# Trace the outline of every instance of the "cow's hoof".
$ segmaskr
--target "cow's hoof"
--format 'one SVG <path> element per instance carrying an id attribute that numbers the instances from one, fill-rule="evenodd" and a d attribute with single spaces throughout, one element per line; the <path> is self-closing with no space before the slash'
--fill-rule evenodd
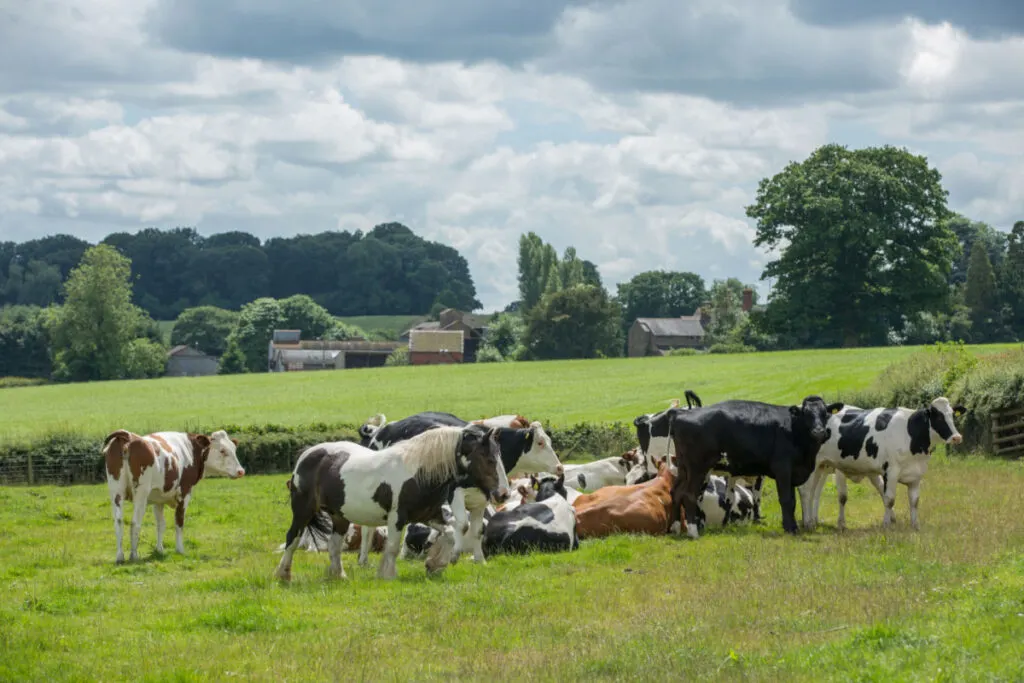
<path id="1" fill-rule="evenodd" d="M 279 570 L 275 572 L 275 578 L 283 582 L 290 582 L 292 578 L 291 571 L 283 571 Z"/>
<path id="2" fill-rule="evenodd" d="M 697 525 L 692 523 L 687 523 L 686 526 L 687 535 L 692 539 L 699 539 L 699 531 Z"/>
<path id="3" fill-rule="evenodd" d="M 124 564 L 125 563 L 125 559 L 123 555 L 118 555 L 115 559 L 115 564 L 120 565 Z"/>
<path id="4" fill-rule="evenodd" d="M 669 533 L 675 535 L 680 535 L 682 526 L 680 521 L 676 521 L 671 525 L 669 529 Z"/>

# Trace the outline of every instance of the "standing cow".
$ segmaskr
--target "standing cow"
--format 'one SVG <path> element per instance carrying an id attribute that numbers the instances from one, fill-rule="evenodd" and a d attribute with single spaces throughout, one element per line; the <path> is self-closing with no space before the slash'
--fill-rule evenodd
<path id="1" fill-rule="evenodd" d="M 800 406 L 785 406 L 745 400 L 732 400 L 679 412 L 672 421 L 671 429 L 679 475 L 673 488 L 672 507 L 669 523 L 671 531 L 678 534 L 681 523 L 681 509 L 685 507 L 686 529 L 690 538 L 698 538 L 699 532 L 696 522 L 698 498 L 712 469 L 727 472 L 730 477 L 749 477 L 768 476 L 775 480 L 782 512 L 783 529 L 789 533 L 797 533 L 795 514 L 795 488 L 807 481 L 815 467 L 815 459 L 821 444 L 828 440 L 828 417 L 842 409 L 843 403 L 827 405 L 820 396 L 807 396 Z"/>
<path id="2" fill-rule="evenodd" d="M 127 499 L 133 502 L 129 560 L 139 560 L 138 547 L 142 523 L 148 505 L 152 503 L 156 522 L 156 552 L 164 553 L 163 538 L 165 529 L 164 504 L 172 504 L 175 508 L 176 553 L 184 554 L 183 529 L 186 511 L 194 488 L 204 476 L 224 476 L 234 479 L 244 476 L 245 471 L 239 463 L 236 453 L 237 442 L 221 429 L 209 435 L 180 432 L 158 432 L 141 436 L 126 430 L 117 430 L 106 437 L 103 446 L 106 466 L 108 489 L 112 505 L 117 546 L 116 563 L 123 563 L 123 504 Z"/>
<path id="3" fill-rule="evenodd" d="M 838 528 L 845 528 L 846 487 L 843 475 L 857 481 L 866 475 L 880 491 L 884 505 L 883 527 L 893 524 L 896 486 L 901 483 L 907 487 L 911 526 L 918 530 L 918 508 L 921 482 L 927 470 L 932 451 L 937 443 L 958 444 L 963 440 L 953 419 L 966 413 L 963 405 L 952 406 L 946 397 L 937 397 L 929 405 L 914 409 L 905 407 L 865 409 L 848 406 L 831 418 L 829 424 L 831 435 L 818 454 L 816 467 L 811 477 L 801 490 L 804 528 L 813 528 L 818 521 L 818 507 L 825 480 L 830 472 L 836 471 L 840 506 Z"/>

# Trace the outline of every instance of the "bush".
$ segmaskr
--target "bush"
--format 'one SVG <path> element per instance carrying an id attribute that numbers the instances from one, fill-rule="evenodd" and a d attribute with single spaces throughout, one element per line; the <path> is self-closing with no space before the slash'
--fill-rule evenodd
<path id="1" fill-rule="evenodd" d="M 682 347 L 670 350 L 666 355 L 671 356 L 694 356 L 700 353 L 697 349 L 685 347 Z"/>
<path id="2" fill-rule="evenodd" d="M 387 358 L 385 362 L 385 366 L 406 366 L 410 364 L 409 350 L 407 346 L 400 346 L 393 351 Z"/>
<path id="3" fill-rule="evenodd" d="M 129 379 L 142 379 L 162 376 L 165 372 L 167 364 L 167 351 L 162 345 L 154 342 L 149 339 L 140 337 L 132 340 L 124 347 L 122 360 L 124 376 Z"/>
<path id="4" fill-rule="evenodd" d="M 476 362 L 481 363 L 500 362 L 504 362 L 505 360 L 500 351 L 492 346 L 484 345 L 479 350 L 476 355 Z"/>
<path id="5" fill-rule="evenodd" d="M 47 379 L 34 377 L 19 377 L 10 376 L 6 377 L 0 377 L 0 389 L 7 388 L 13 388 L 42 385 L 48 383 Z"/>
<path id="6" fill-rule="evenodd" d="M 991 432 L 992 412 L 1004 409 L 1024 407 L 1024 347 L 1019 349 L 984 357 L 973 366 L 971 371 L 955 379 L 949 391 L 950 400 L 968 407 L 968 413 L 965 417 L 961 431 L 964 437 L 964 447 L 991 450 L 993 445 Z"/>
<path id="7" fill-rule="evenodd" d="M 742 343 L 730 342 L 712 344 L 708 350 L 708 353 L 715 354 L 725 354 L 748 353 L 755 352 L 757 348 Z"/>

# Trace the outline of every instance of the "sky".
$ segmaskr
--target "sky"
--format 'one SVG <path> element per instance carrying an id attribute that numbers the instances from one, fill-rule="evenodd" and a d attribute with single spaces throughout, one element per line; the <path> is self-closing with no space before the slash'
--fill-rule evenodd
<path id="1" fill-rule="evenodd" d="M 824 144 L 905 146 L 940 170 L 952 209 L 1006 231 L 1024 213 L 1024 4 L 1018 0 L 623 0 L 316 0 L 11 0 L 0 10 L 0 239 L 22 241 L 63 231 L 95 242 L 111 232 L 193 225 L 202 235 L 243 229 L 261 238 L 369 228 L 398 220 L 425 238 L 452 244 L 466 257 L 486 311 L 515 300 L 517 238 L 530 229 L 561 251 L 569 246 L 597 265 L 608 289 L 647 269 L 691 270 L 710 281 L 734 275 L 768 293 L 760 274 L 771 256 L 752 245 L 755 226 L 745 214 L 760 181 Z"/>

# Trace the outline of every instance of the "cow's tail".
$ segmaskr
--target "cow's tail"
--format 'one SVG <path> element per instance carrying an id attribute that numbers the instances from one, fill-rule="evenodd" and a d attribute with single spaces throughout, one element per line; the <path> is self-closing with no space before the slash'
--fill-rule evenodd
<path id="1" fill-rule="evenodd" d="M 688 408 L 692 409 L 694 407 L 702 407 L 702 402 L 698 395 L 691 390 L 687 389 L 684 393 L 685 397 L 687 401 Z"/>
<path id="2" fill-rule="evenodd" d="M 301 525 L 295 530 L 300 538 L 307 534 L 311 537 L 312 547 L 325 547 L 334 530 L 334 525 L 331 516 L 320 507 L 316 499 L 316 492 L 312 490 L 302 490 L 299 484 L 297 474 L 292 473 L 286 481 L 293 513 L 293 526 L 297 521 Z M 300 517 L 307 517 L 308 521 L 303 524 L 299 521 Z"/>
<path id="3" fill-rule="evenodd" d="M 122 457 L 126 455 L 126 447 L 133 437 L 131 432 L 122 429 L 111 433 L 104 439 L 102 451 L 105 456 L 118 456 Z"/>

